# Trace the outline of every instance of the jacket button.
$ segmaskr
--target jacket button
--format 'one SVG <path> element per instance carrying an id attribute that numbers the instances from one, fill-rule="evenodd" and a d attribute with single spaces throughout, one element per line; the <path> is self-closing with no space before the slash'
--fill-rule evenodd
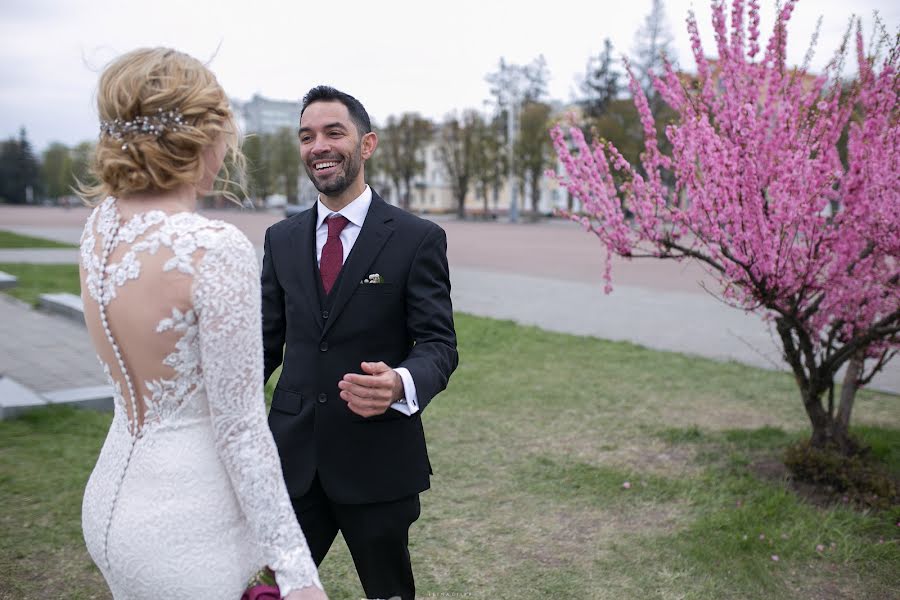
<path id="1" fill-rule="evenodd" d="M 322 313 L 322 318 L 325 320 L 327 320 L 329 316 L 329 311 L 325 310 Z"/>
<path id="2" fill-rule="evenodd" d="M 327 352 L 328 348 L 328 343 L 326 342 L 322 342 L 320 345 L 320 351 L 323 352 Z"/>
<path id="3" fill-rule="evenodd" d="M 321 403 L 326 403 L 327 399 L 327 394 L 323 393 L 320 393 L 318 396 L 318 402 Z"/>

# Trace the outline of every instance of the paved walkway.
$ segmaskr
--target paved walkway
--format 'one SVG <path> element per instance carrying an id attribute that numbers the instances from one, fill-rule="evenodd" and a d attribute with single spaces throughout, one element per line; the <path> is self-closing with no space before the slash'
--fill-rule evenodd
<path id="1" fill-rule="evenodd" d="M 604 296 L 600 279 L 603 258 L 598 242 L 569 223 L 554 222 L 531 225 L 445 221 L 441 223 L 447 232 L 455 309 L 477 315 L 508 319 L 554 331 L 632 342 L 656 349 L 683 352 L 720 360 L 732 360 L 764 368 L 785 369 L 776 340 L 761 317 L 733 309 L 704 291 L 699 283 L 713 288 L 714 281 L 697 265 L 654 260 L 614 262 L 615 292 Z M 22 341 L 1 348 L 0 373 L 7 371 L 12 375 L 54 362 L 77 365 L 96 363 L 83 326 L 70 324 L 55 328 L 43 324 L 28 332 L 25 319 L 7 301 L 0 305 L 0 315 L 7 330 L 0 330 L 0 335 Z M 86 216 L 84 209 L 21 209 L 26 217 L 13 219 L 2 228 L 74 243 L 80 235 L 78 220 Z M 219 211 L 210 215 L 230 221 L 246 232 L 261 254 L 262 235 L 266 226 L 282 218 L 278 214 Z M 76 250 L 0 250 L 0 262 L 78 262 Z M 900 360 L 895 360 L 871 383 L 873 388 L 900 394 Z M 70 370 L 54 368 L 54 372 L 73 372 L 73 381 L 91 371 L 89 366 L 74 366 Z M 37 342 L 41 335 L 51 336 L 52 343 Z M 8 352 L 19 352 L 19 358 L 5 358 Z M 40 210 L 57 211 L 54 222 L 52 212 L 37 214 Z M 0 223 L 7 216 L 0 207 Z M 62 320 L 42 314 L 40 319 Z M 29 345 L 40 349 L 32 354 Z M 61 358 L 68 353 L 79 357 Z"/>
<path id="2" fill-rule="evenodd" d="M 5 294 L 0 293 L 0 375 L 8 376 L 35 391 L 43 393 L 66 389 L 101 385 L 106 383 L 105 379 L 84 326 L 70 319 L 42 312 Z"/>
<path id="3" fill-rule="evenodd" d="M 762 368 L 786 370 L 787 366 L 781 358 L 781 349 L 773 328 L 759 316 L 734 309 L 711 296 L 677 291 L 662 292 L 652 289 L 618 285 L 612 294 L 605 295 L 601 284 L 589 284 L 457 267 L 452 272 L 454 309 L 476 315 L 507 319 L 553 331 L 635 343 L 654 349 L 681 352 L 719 360 L 730 360 Z M 870 388 L 900 395 L 900 361 L 895 360 L 873 379 Z"/>

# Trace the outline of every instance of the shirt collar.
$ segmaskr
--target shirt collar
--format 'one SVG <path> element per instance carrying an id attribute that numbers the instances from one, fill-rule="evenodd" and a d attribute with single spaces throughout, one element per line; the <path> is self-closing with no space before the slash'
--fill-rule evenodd
<path id="1" fill-rule="evenodd" d="M 347 218 L 349 222 L 361 228 L 365 219 L 372 200 L 372 192 L 369 186 L 366 185 L 364 191 L 355 199 L 337 213 Z M 316 228 L 321 227 L 325 219 L 334 212 L 325 206 L 319 197 L 317 201 L 317 219 Z"/>

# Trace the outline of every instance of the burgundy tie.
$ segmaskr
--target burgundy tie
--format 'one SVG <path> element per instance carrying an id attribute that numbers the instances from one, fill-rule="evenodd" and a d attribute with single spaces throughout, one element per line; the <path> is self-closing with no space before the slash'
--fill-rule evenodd
<path id="1" fill-rule="evenodd" d="M 320 261 L 320 274 L 325 293 L 329 294 L 340 272 L 343 262 L 343 247 L 340 238 L 340 233 L 350 221 L 339 213 L 326 219 L 328 230 L 327 240 L 322 250 Z"/>

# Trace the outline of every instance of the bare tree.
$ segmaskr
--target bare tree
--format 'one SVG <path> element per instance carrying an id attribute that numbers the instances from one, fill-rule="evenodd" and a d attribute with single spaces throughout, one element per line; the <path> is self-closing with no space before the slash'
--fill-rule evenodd
<path id="1" fill-rule="evenodd" d="M 475 182 L 476 188 L 483 201 L 483 210 L 485 217 L 491 215 L 491 209 L 489 205 L 489 199 L 493 201 L 495 208 L 498 203 L 500 189 L 506 177 L 505 123 L 499 115 L 491 119 L 484 119 L 477 132 L 477 141 L 479 158 L 476 162 Z"/>
<path id="2" fill-rule="evenodd" d="M 457 203 L 457 216 L 461 219 L 465 218 L 465 199 L 474 180 L 478 163 L 481 159 L 479 148 L 479 132 L 484 126 L 484 120 L 476 110 L 466 110 L 459 119 L 454 115 L 448 116 L 441 127 L 438 148 L 440 160 L 449 178 L 454 197 Z"/>
<path id="3" fill-rule="evenodd" d="M 633 62 L 638 79 L 646 95 L 651 101 L 651 110 L 656 114 L 655 110 L 661 102 L 658 102 L 652 84 L 653 77 L 662 72 L 663 56 L 673 56 L 671 48 L 673 39 L 665 13 L 663 0 L 653 0 L 650 13 L 645 17 L 644 23 L 635 34 L 635 42 Z"/>
<path id="4" fill-rule="evenodd" d="M 522 186 L 527 182 L 531 195 L 531 210 L 534 219 L 539 215 L 540 183 L 547 168 L 551 166 L 553 159 L 553 149 L 549 133 L 551 108 L 548 104 L 539 102 L 526 103 L 522 108 L 520 119 L 520 134 L 515 146 L 516 158 L 516 163 Z"/>
<path id="5" fill-rule="evenodd" d="M 516 147 L 518 144 L 516 140 L 519 126 L 519 113 L 522 106 L 529 103 L 540 102 L 546 97 L 549 74 L 543 54 L 539 56 L 527 65 L 519 65 L 508 63 L 501 57 L 498 70 L 485 77 L 491 87 L 491 92 L 495 97 L 498 114 L 507 124 L 507 132 L 505 140 L 507 147 L 506 153 L 510 192 L 510 221 L 518 220 L 518 205 L 517 196 L 524 196 L 524 182 L 520 179 L 516 181 L 523 168 L 515 163 L 517 155 Z"/>
<path id="6" fill-rule="evenodd" d="M 433 137 L 434 127 L 432 122 L 416 113 L 405 113 L 399 118 L 390 116 L 381 131 L 378 167 L 393 183 L 400 197 L 402 208 L 409 210 L 411 198 L 412 183 L 415 177 L 424 172 L 425 164 L 423 153 L 426 145 Z"/>
<path id="7" fill-rule="evenodd" d="M 521 65 L 507 62 L 501 57 L 496 71 L 487 75 L 485 79 L 490 84 L 491 94 L 495 97 L 497 105 L 504 110 L 508 104 L 511 94 L 518 97 L 520 102 L 534 102 L 544 100 L 548 94 L 549 71 L 544 56 L 540 55 L 527 64 Z"/>

